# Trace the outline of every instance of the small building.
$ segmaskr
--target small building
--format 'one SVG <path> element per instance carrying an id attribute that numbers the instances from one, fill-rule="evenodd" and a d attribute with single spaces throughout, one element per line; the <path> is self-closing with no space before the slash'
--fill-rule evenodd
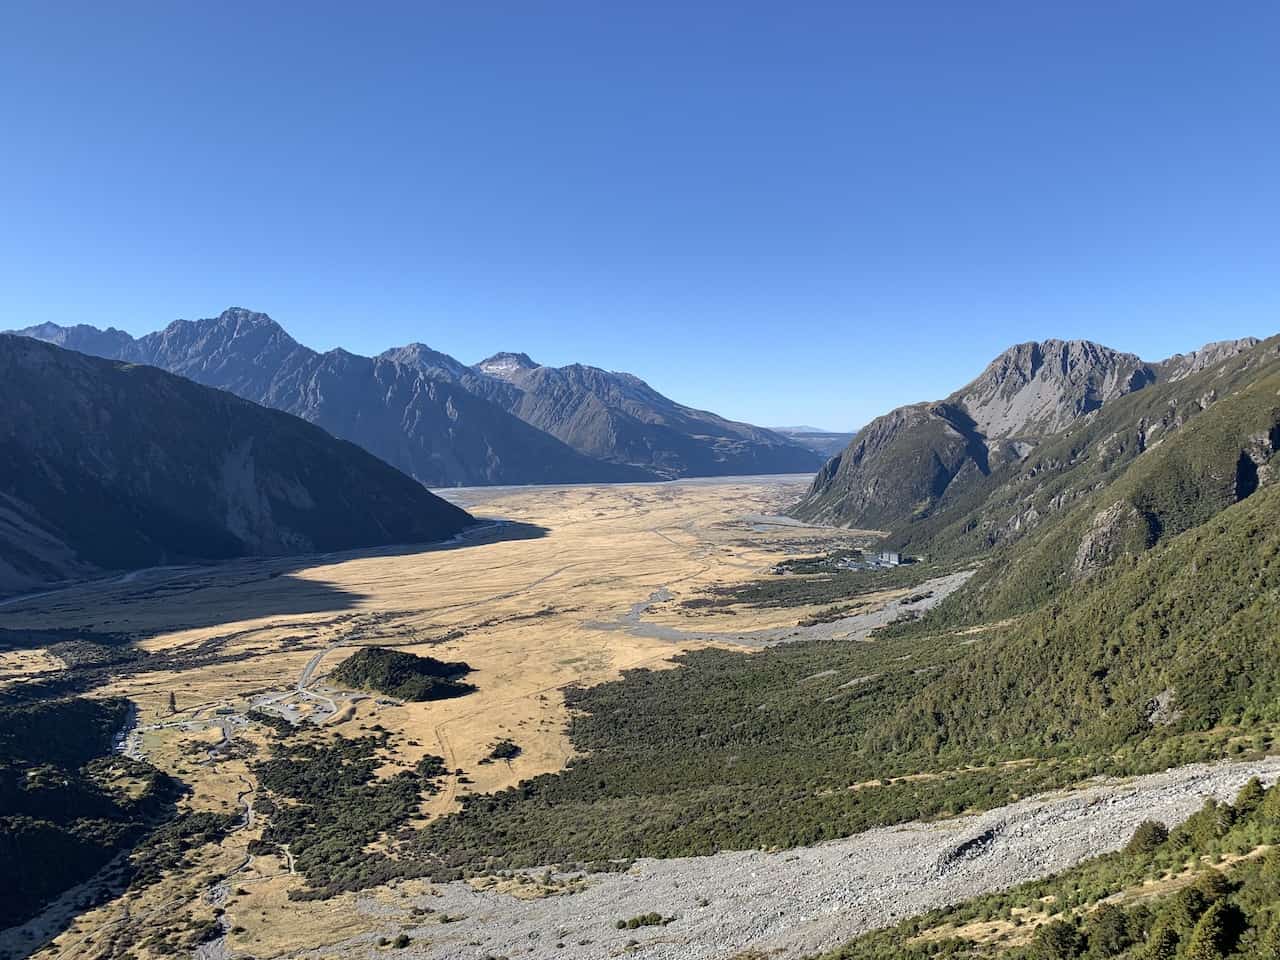
<path id="1" fill-rule="evenodd" d="M 895 551 L 883 551 L 879 554 L 878 561 L 881 565 L 890 566 L 895 566 L 900 565 L 902 561 L 900 553 Z"/>

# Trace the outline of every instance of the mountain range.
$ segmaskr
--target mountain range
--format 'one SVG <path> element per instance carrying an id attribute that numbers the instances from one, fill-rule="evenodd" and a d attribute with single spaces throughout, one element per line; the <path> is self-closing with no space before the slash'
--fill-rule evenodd
<path id="1" fill-rule="evenodd" d="M 0 488 L 0 592 L 11 592 L 65 579 L 167 563 L 216 560 L 249 555 L 284 555 L 449 538 L 473 522 L 470 516 L 364 450 L 299 419 L 148 366 L 103 360 L 24 337 L 0 335 Z"/>
<path id="2" fill-rule="evenodd" d="M 1044 440 L 1095 416 L 1104 406 L 1156 384 L 1177 383 L 1256 347 L 1256 337 L 1209 344 L 1197 351 L 1155 363 L 1085 340 L 1051 340 L 1018 344 L 998 355 L 976 379 L 941 401 L 913 404 L 895 409 L 867 424 L 844 450 L 827 462 L 793 513 L 806 520 L 898 531 L 961 501 L 986 478 L 1022 463 Z"/>
<path id="3" fill-rule="evenodd" d="M 472 367 L 418 342 L 386 351 L 376 357 L 362 357 L 338 348 L 321 354 L 298 343 L 265 314 L 233 307 L 215 318 L 177 322 L 138 339 L 116 329 L 45 324 L 14 332 L 92 355 L 155 366 L 300 417 L 359 445 L 428 486 L 635 481 L 652 481 L 678 477 L 811 472 L 821 466 L 824 455 L 783 435 L 674 403 L 632 375 L 577 364 L 560 368 L 541 366 L 522 353 L 500 353 Z"/>

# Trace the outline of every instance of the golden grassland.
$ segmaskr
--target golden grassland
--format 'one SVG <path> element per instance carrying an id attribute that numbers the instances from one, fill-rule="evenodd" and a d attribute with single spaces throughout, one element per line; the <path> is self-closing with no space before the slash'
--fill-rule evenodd
<path id="1" fill-rule="evenodd" d="M 133 635 L 143 650 L 178 657 L 171 669 L 126 676 L 89 694 L 126 696 L 137 704 L 142 724 L 168 724 L 145 733 L 141 744 L 147 759 L 191 785 L 190 808 L 233 813 L 254 788 L 251 764 L 267 751 L 265 734 L 251 725 L 235 729 L 235 749 L 211 761 L 207 751 L 222 738 L 214 710 L 245 711 L 254 695 L 290 692 L 317 654 L 310 688 L 324 694 L 326 673 L 358 645 L 379 644 L 470 664 L 477 691 L 460 699 L 399 705 L 373 696 L 343 706 L 323 727 L 349 737 L 376 724 L 389 732 L 397 755 L 379 771 L 389 775 L 428 754 L 442 755 L 449 770 L 464 770 L 471 783 L 449 776 L 442 793 L 423 804 L 423 821 L 455 809 L 462 791 L 490 792 L 563 767 L 572 754 L 563 691 L 569 685 L 599 683 L 634 667 L 664 668 L 679 651 L 716 642 L 646 638 L 616 626 L 621 617 L 662 590 L 673 598 L 646 611 L 646 621 L 706 634 L 792 625 L 810 610 L 733 609 L 708 617 L 678 604 L 708 587 L 757 579 L 786 552 L 817 553 L 852 535 L 847 531 L 745 522 L 744 517 L 773 514 L 801 492 L 803 481 L 773 479 L 601 487 L 593 486 L 467 492 L 474 514 L 542 528 L 543 536 L 503 538 L 492 529 L 469 544 L 413 550 L 379 550 L 302 561 L 257 561 L 212 568 L 158 571 L 58 592 L 5 608 L 6 625 L 16 628 L 80 627 Z M 93 942 L 119 924 L 179 925 L 211 916 L 208 877 L 235 871 L 224 908 L 235 931 L 227 942 L 233 951 L 264 958 L 338 942 L 372 922 L 352 909 L 352 895 L 303 904 L 286 898 L 302 882 L 274 857 L 246 861 L 245 847 L 261 828 L 257 824 L 202 852 L 197 866 L 168 881 L 86 912 L 50 945 L 52 956 L 94 956 Z M 41 650 L 0 658 L 0 679 L 57 667 Z M 512 738 L 522 749 L 513 760 L 480 764 L 496 740 Z"/>

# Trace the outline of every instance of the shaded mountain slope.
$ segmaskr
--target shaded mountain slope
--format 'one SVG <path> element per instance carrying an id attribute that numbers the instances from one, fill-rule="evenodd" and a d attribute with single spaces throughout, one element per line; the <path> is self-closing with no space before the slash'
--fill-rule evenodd
<path id="1" fill-rule="evenodd" d="M 988 443 L 962 408 L 950 403 L 904 406 L 872 421 L 858 433 L 850 446 L 827 462 L 818 473 L 807 495 L 792 512 L 799 518 L 823 522 L 843 523 L 867 529 L 891 529 L 913 517 L 925 516 L 945 499 L 990 474 L 992 469 L 1017 460 L 1019 448 L 1007 442 Z"/>
<path id="2" fill-rule="evenodd" d="M 593 457 L 650 468 L 668 477 L 810 472 L 821 466 L 821 454 L 780 434 L 678 404 L 633 375 L 577 364 L 558 368 L 539 365 L 525 354 L 500 353 L 475 366 L 487 382 L 474 386 L 525 421 L 561 439 L 575 449 Z"/>
<path id="3" fill-rule="evenodd" d="M 299 344 L 265 314 L 233 308 L 212 319 L 173 322 L 165 329 L 137 339 L 108 337 L 91 327 L 59 328 L 48 324 L 18 332 L 45 340 L 55 335 L 66 347 L 111 358 L 149 364 L 306 419 L 360 446 L 427 485 L 653 480 L 652 473 L 592 461 L 452 380 L 431 375 L 416 362 L 402 363 L 392 356 L 365 358 L 339 349 L 322 354 Z M 463 366 L 438 353 L 439 370 Z"/>
<path id="4" fill-rule="evenodd" d="M 0 590 L 10 591 L 67 578 L 178 561 L 213 560 L 249 555 L 278 555 L 444 539 L 467 527 L 472 518 L 377 458 L 300 420 L 150 367 L 105 361 L 22 337 L 0 336 Z"/>
<path id="5" fill-rule="evenodd" d="M 339 349 L 321 354 L 300 345 L 266 315 L 233 307 L 216 318 L 179 322 L 135 340 L 121 331 L 43 324 L 17 332 L 91 354 L 156 366 L 301 417 L 359 445 L 426 484 L 434 486 L 502 484 L 650 481 L 669 477 L 784 472 L 810 472 L 820 467 L 823 456 L 778 434 L 674 403 L 634 377 L 576 365 L 560 369 L 538 367 L 524 354 L 503 354 L 473 368 L 417 342 L 368 358 Z"/>
<path id="6" fill-rule="evenodd" d="M 1214 365 L 1176 379 L 1159 381 L 1143 390 L 1118 398 L 1065 431 L 1045 437 L 1025 458 L 1010 463 L 938 502 L 930 512 L 898 524 L 889 540 L 909 553 L 954 557 L 968 556 L 1017 540 L 1115 479 L 1141 454 L 1160 445 L 1217 403 L 1266 374 L 1278 359 L 1279 340 L 1224 356 Z"/>

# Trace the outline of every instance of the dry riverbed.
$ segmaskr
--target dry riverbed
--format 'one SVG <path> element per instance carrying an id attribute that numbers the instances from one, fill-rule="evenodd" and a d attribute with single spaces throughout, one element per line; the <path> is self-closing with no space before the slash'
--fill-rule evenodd
<path id="1" fill-rule="evenodd" d="M 592 875 L 572 894 L 528 901 L 458 883 L 438 885 L 406 901 L 458 919 L 406 927 L 387 925 L 392 935 L 404 928 L 414 940 L 410 953 L 439 960 L 474 960 L 488 956 L 553 957 L 584 960 L 623 955 L 651 960 L 727 960 L 750 949 L 771 957 L 802 957 L 843 943 L 862 933 L 926 911 L 1062 870 L 1087 858 L 1120 848 L 1143 819 L 1158 819 L 1173 825 L 1197 810 L 1208 796 L 1229 801 L 1252 775 L 1270 784 L 1280 776 L 1280 756 L 1250 763 L 1200 765 L 1028 799 L 980 815 L 873 830 L 845 839 L 791 851 L 723 853 L 710 857 L 638 861 L 626 875 Z M 617 931 L 615 921 L 652 912 L 675 918 L 666 925 Z M 387 902 L 358 901 L 358 908 L 372 917 L 388 914 Z M 357 956 L 368 938 L 360 937 L 338 946 Z"/>

